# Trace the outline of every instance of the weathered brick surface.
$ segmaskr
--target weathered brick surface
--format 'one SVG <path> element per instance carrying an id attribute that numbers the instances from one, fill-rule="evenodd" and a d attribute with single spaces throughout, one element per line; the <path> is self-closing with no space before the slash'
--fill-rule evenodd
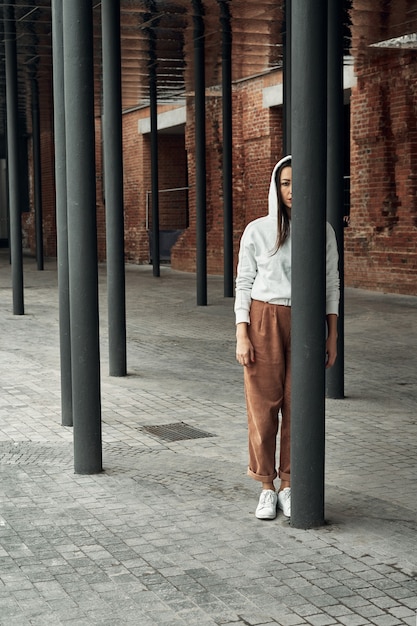
<path id="1" fill-rule="evenodd" d="M 351 226 L 345 230 L 345 280 L 347 285 L 384 291 L 417 294 L 417 100 L 415 51 L 372 49 L 369 44 L 401 33 L 400 24 L 415 25 L 405 0 L 395 3 L 395 14 L 390 3 L 380 3 L 379 12 L 371 0 L 354 0 L 352 11 L 352 51 L 354 55 L 357 84 L 351 95 Z M 282 112 L 280 107 L 262 108 L 262 90 L 281 81 L 279 71 L 235 83 L 233 88 L 233 169 L 234 233 L 235 262 L 241 233 L 248 222 L 266 212 L 269 177 L 273 165 L 282 155 Z M 170 189 L 189 185 L 189 194 L 159 193 L 160 230 L 179 229 L 184 231 L 172 250 L 171 261 L 174 268 L 186 271 L 196 271 L 196 224 L 194 99 L 190 96 L 187 100 L 187 122 L 184 135 L 160 133 L 158 142 L 159 164 L 159 189 Z M 125 250 L 127 261 L 140 264 L 148 263 L 150 258 L 148 230 L 151 224 L 151 203 L 150 136 L 138 134 L 138 120 L 149 116 L 149 110 L 145 108 L 123 114 Z M 222 119 L 221 89 L 214 87 L 206 91 L 207 270 L 211 274 L 223 274 Z M 43 228 L 45 256 L 56 256 L 56 235 L 53 134 L 52 113 L 45 111 L 41 121 Z M 105 222 L 100 121 L 96 119 L 97 236 L 99 261 L 105 260 Z M 33 191 L 33 179 L 31 175 L 29 212 L 22 215 L 24 247 L 34 254 L 36 245 Z M 29 168 L 32 172 L 32 143 L 28 141 Z M 42 82 L 39 88 L 46 90 L 52 87 Z M 162 105 L 159 112 L 167 111 L 171 106 Z"/>
<path id="2" fill-rule="evenodd" d="M 346 281 L 348 285 L 386 291 L 415 294 L 417 270 L 417 182 L 416 177 L 417 155 L 416 94 L 414 60 L 414 53 L 397 51 L 370 52 L 357 64 L 358 84 L 351 99 L 352 123 L 351 148 L 351 226 L 346 231 Z"/>
<path id="3" fill-rule="evenodd" d="M 240 236 L 246 224 L 253 219 L 267 213 L 267 199 L 270 175 L 274 163 L 280 158 L 282 135 L 280 109 L 262 109 L 262 90 L 265 85 L 263 77 L 234 86 L 233 94 L 233 189 L 234 211 L 234 245 L 236 258 Z M 223 205 L 222 182 L 222 132 L 221 97 L 211 94 L 207 98 L 206 107 L 207 231 L 207 265 L 209 273 L 218 274 L 223 273 Z M 195 177 L 194 112 L 193 101 L 188 101 L 186 139 L 190 190 L 189 198 L 190 216 L 190 227 L 173 249 L 172 262 L 174 268 L 189 271 L 195 271 Z"/>

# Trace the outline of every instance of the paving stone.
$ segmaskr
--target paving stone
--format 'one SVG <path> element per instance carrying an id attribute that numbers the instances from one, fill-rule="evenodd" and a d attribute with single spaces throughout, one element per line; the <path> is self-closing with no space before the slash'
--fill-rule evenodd
<path id="1" fill-rule="evenodd" d="M 315 615 L 312 615 L 307 618 L 307 622 L 313 626 L 329 626 L 337 624 L 337 622 L 331 617 L 327 615 L 319 614 Z"/>
<path id="2" fill-rule="evenodd" d="M 358 615 L 353 614 L 349 616 L 341 616 L 339 619 L 340 624 L 344 624 L 346 626 L 362 626 L 367 625 L 373 623 Z"/>
<path id="3" fill-rule="evenodd" d="M 403 623 L 401 619 L 398 619 L 391 615 L 384 615 L 373 618 L 372 619 L 372 623 L 376 624 L 376 626 L 397 626 Z"/>

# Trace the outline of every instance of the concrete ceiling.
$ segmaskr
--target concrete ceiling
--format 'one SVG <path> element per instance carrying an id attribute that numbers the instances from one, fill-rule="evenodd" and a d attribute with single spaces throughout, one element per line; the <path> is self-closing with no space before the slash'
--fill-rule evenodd
<path id="1" fill-rule="evenodd" d="M 199 0 L 120 0 L 121 12 L 122 88 L 122 107 L 126 110 L 147 104 L 149 96 L 148 78 L 151 44 L 153 40 L 156 62 L 158 101 L 176 101 L 193 90 L 193 50 L 194 18 Z M 232 31 L 232 79 L 236 81 L 282 66 L 282 33 L 284 29 L 284 0 L 202 0 L 204 12 L 206 86 L 216 86 L 221 84 L 221 19 L 225 11 L 230 13 Z M 8 21 L 4 19 L 5 7 L 14 7 L 18 58 L 19 111 L 23 126 L 30 127 L 30 78 L 38 78 L 42 115 L 51 115 L 52 99 L 51 0 L 3 0 L 0 10 L 0 29 L 3 25 L 3 34 L 0 39 L 0 133 L 5 130 L 5 85 L 4 42 L 10 31 Z M 417 2 L 408 0 L 344 0 L 344 27 L 345 41 L 349 39 L 350 19 L 353 25 L 351 45 L 354 52 L 367 51 L 370 44 L 392 37 L 417 32 Z M 101 104 L 101 2 L 97 0 L 84 0 L 92 3 L 94 38 L 96 109 L 100 114 Z"/>

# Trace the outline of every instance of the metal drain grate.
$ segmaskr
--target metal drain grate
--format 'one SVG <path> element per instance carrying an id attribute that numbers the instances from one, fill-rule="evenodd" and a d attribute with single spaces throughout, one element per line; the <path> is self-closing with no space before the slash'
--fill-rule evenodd
<path id="1" fill-rule="evenodd" d="M 166 441 L 173 441 L 193 439 L 212 437 L 216 436 L 188 425 L 183 422 L 169 424 L 148 426 L 142 427 L 142 430 L 148 433 Z"/>

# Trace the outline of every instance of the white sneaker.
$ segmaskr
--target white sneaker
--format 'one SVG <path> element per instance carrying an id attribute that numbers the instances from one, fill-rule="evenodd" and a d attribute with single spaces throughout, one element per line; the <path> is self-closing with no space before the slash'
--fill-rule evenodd
<path id="1" fill-rule="evenodd" d="M 283 511 L 283 514 L 287 517 L 291 517 L 291 489 L 288 487 L 278 492 L 278 504 L 279 508 Z"/>
<path id="2" fill-rule="evenodd" d="M 277 493 L 273 490 L 262 490 L 256 510 L 255 515 L 258 519 L 274 519 L 276 516 L 277 502 L 278 498 Z"/>

